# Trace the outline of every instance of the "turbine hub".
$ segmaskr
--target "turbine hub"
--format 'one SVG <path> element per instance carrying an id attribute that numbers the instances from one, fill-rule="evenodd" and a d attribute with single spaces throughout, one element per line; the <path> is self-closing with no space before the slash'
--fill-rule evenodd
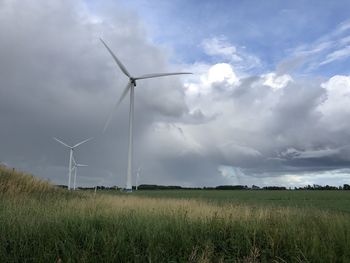
<path id="1" fill-rule="evenodd" d="M 136 80 L 134 78 L 130 78 L 130 83 L 134 85 L 135 87 L 136 85 Z"/>

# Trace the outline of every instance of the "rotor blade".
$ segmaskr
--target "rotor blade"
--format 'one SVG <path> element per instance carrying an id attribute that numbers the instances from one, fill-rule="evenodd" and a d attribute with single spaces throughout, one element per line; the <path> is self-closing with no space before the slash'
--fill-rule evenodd
<path id="1" fill-rule="evenodd" d="M 161 77 L 165 76 L 178 75 L 188 74 L 192 74 L 194 73 L 186 72 L 178 72 L 176 73 L 161 73 L 147 74 L 134 78 L 135 80 L 151 78 Z"/>
<path id="2" fill-rule="evenodd" d="M 77 167 L 87 167 L 89 165 L 81 164 L 76 164 Z"/>
<path id="3" fill-rule="evenodd" d="M 74 153 L 72 156 L 73 165 L 76 166 L 77 164 L 74 157 Z"/>
<path id="4" fill-rule="evenodd" d="M 89 138 L 83 141 L 78 143 L 79 144 L 74 145 L 73 148 L 77 147 L 84 143 L 93 139 L 92 137 L 90 138 Z"/>
<path id="5" fill-rule="evenodd" d="M 130 78 L 131 76 L 130 74 L 125 67 L 112 51 L 102 39 L 100 38 L 101 41 L 106 48 L 114 59 L 115 61 L 118 65 L 124 74 Z"/>
<path id="6" fill-rule="evenodd" d="M 69 148 L 70 148 L 72 147 L 68 145 L 62 141 L 55 137 L 53 137 L 53 139 L 65 146 Z"/>
<path id="7" fill-rule="evenodd" d="M 118 107 L 119 105 L 120 104 L 127 94 L 130 88 L 131 83 L 129 82 L 128 82 L 127 86 L 126 86 L 121 95 L 121 96 L 112 109 L 109 114 L 108 117 L 104 126 L 103 133 L 105 132 L 108 127 L 114 112 Z"/>

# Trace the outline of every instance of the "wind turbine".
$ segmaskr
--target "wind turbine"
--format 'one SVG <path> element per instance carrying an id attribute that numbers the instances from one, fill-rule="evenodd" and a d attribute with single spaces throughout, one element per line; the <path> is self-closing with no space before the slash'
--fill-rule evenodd
<path id="1" fill-rule="evenodd" d="M 139 167 L 136 173 L 136 190 L 138 190 L 138 184 L 140 173 L 141 168 Z"/>
<path id="2" fill-rule="evenodd" d="M 76 144 L 73 146 L 71 146 L 65 143 L 61 140 L 55 137 L 53 139 L 55 140 L 66 147 L 70 149 L 69 166 L 69 173 L 68 186 L 68 190 L 69 190 L 72 188 L 70 187 L 71 183 L 71 177 L 72 169 L 73 153 L 75 148 L 81 145 L 86 142 L 91 140 L 93 138 L 89 138 Z"/>
<path id="3" fill-rule="evenodd" d="M 129 120 L 129 129 L 128 152 L 128 164 L 127 173 L 126 192 L 132 192 L 132 170 L 133 148 L 133 127 L 134 105 L 134 89 L 136 86 L 136 82 L 137 80 L 167 76 L 176 75 L 189 74 L 193 73 L 185 72 L 163 73 L 157 73 L 147 74 L 136 77 L 132 76 L 127 70 L 126 68 L 102 39 L 100 39 L 102 43 L 106 48 L 117 64 L 122 72 L 130 79 L 123 91 L 121 96 L 115 105 L 109 116 L 105 125 L 104 130 L 105 131 L 110 121 L 113 112 L 119 105 L 125 97 L 130 90 L 130 97 Z"/>
<path id="4" fill-rule="evenodd" d="M 76 185 L 77 169 L 79 167 L 84 167 L 88 166 L 88 165 L 76 163 L 74 156 L 73 157 L 72 159 L 73 161 L 74 177 L 73 190 L 76 190 Z"/>

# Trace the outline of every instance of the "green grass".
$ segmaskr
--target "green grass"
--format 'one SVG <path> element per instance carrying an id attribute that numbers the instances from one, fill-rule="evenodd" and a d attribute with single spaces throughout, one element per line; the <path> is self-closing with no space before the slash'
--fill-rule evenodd
<path id="1" fill-rule="evenodd" d="M 335 211 L 350 212 L 350 191 L 335 191 L 331 190 L 327 191 L 309 190 L 300 190 L 296 191 L 292 190 L 283 191 L 269 190 L 202 190 L 168 190 L 156 191 L 139 191 L 134 194 L 140 196 L 161 198 L 194 199 L 217 203 L 218 204 L 244 204 L 262 207 L 287 207 L 314 208 L 325 209 Z"/>
<path id="2" fill-rule="evenodd" d="M 246 192 L 205 192 L 177 191 L 141 192 L 130 194 L 110 194 L 86 192 L 72 193 L 49 186 L 39 187 L 44 182 L 33 180 L 24 187 L 21 186 L 21 176 L 26 183 L 30 176 L 23 174 L 17 174 L 13 177 L 20 190 L 16 190 L 15 184 L 11 186 L 16 195 L 8 191 L 0 194 L 0 262 L 184 262 L 350 262 L 350 213 L 334 210 L 322 209 L 305 206 L 272 205 L 274 198 L 278 201 L 284 193 Z M 9 177 L 4 176 L 4 170 L 0 169 L 0 189 L 10 189 L 1 186 L 12 184 Z M 323 196 L 318 193 L 305 194 L 315 200 Z M 348 197 L 340 195 L 333 198 L 336 202 Z M 296 200 L 300 196 L 291 194 L 290 198 Z M 332 194 L 327 192 L 327 200 L 331 199 Z M 11 175 L 12 171 L 5 171 Z"/>

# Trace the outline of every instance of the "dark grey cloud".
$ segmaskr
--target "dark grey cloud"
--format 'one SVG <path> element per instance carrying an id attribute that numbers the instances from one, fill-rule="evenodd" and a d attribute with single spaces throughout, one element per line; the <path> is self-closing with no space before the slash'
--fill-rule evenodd
<path id="1" fill-rule="evenodd" d="M 167 54 L 149 43 L 146 37 L 146 32 L 139 20 L 130 11 L 121 9 L 117 3 L 106 2 L 102 5 L 96 5 L 93 13 L 83 1 L 61 1 L 57 2 L 35 1 L 2 1 L 0 11 L 1 22 L 0 29 L 1 38 L 0 51 L 0 74 L 1 84 L 0 93 L 1 141 L 0 160 L 21 169 L 29 171 L 58 183 L 66 183 L 68 153 L 65 148 L 52 140 L 53 135 L 71 144 L 92 136 L 96 139 L 78 148 L 76 154 L 78 161 L 89 164 L 89 168 L 80 172 L 82 177 L 81 182 L 87 184 L 102 180 L 109 184 L 123 185 L 126 165 L 128 109 L 128 99 L 124 102 L 114 116 L 110 126 L 106 133 L 102 135 L 102 129 L 107 116 L 127 82 L 98 38 L 103 37 L 132 73 L 164 72 L 174 69 L 167 64 Z M 136 92 L 135 142 L 139 141 L 144 129 L 157 118 L 167 119 L 180 117 L 187 112 L 184 95 L 179 78 L 174 77 L 153 81 L 139 81 Z"/>
<path id="2" fill-rule="evenodd" d="M 59 184 L 65 184 L 67 180 L 68 151 L 51 138 L 55 135 L 71 145 L 89 137 L 95 137 L 76 151 L 77 160 L 90 166 L 79 170 L 78 181 L 81 185 L 103 184 L 124 186 L 127 159 L 128 113 L 128 97 L 115 113 L 106 132 L 102 133 L 104 122 L 127 82 L 127 78 L 122 74 L 99 41 L 99 36 L 103 38 L 133 74 L 186 70 L 178 65 L 170 65 L 167 51 L 150 43 L 142 22 L 132 10 L 126 10 L 114 1 L 95 2 L 89 5 L 82 1 L 0 1 L 0 161 L 30 172 Z M 198 66 L 203 72 L 187 78 L 185 86 L 180 78 L 174 77 L 140 81 L 136 87 L 135 106 L 135 170 L 141 166 L 140 183 L 153 183 L 200 186 L 234 183 L 238 176 L 242 183 L 281 178 L 279 182 L 292 183 L 282 178 L 287 174 L 298 175 L 329 172 L 329 176 L 338 176 L 337 171 L 345 171 L 350 164 L 350 152 L 347 146 L 350 136 L 348 120 L 350 116 L 350 81 L 348 76 L 336 76 L 330 79 L 288 77 L 285 71 L 275 74 L 238 78 L 226 64 L 224 76 L 220 76 L 220 65 L 210 72 L 211 66 L 195 64 L 186 66 L 195 72 Z"/>

